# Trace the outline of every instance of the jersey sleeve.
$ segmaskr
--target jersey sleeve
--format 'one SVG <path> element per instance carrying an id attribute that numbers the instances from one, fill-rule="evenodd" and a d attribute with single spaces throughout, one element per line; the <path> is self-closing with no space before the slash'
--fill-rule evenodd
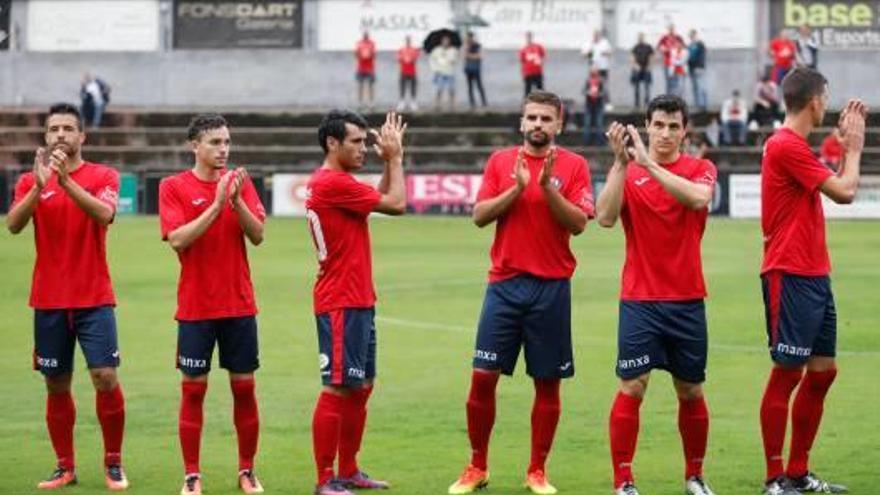
<path id="1" fill-rule="evenodd" d="M 324 189 L 323 194 L 326 196 L 322 202 L 328 205 L 350 211 L 357 214 L 365 216 L 369 214 L 381 200 L 381 193 L 372 186 L 359 182 L 353 177 L 347 174 L 334 180 L 330 187 Z"/>
<path id="2" fill-rule="evenodd" d="M 176 189 L 170 179 L 165 179 L 160 182 L 159 193 L 159 212 L 161 235 L 163 240 L 167 240 L 169 234 L 178 228 L 186 224 L 185 213 L 179 196 Z"/>
<path id="3" fill-rule="evenodd" d="M 25 196 L 34 186 L 34 180 L 33 173 L 25 173 L 20 176 L 16 184 L 14 192 L 13 200 L 10 206 L 10 210 L 20 202 L 22 201 Z"/>
<path id="4" fill-rule="evenodd" d="M 492 154 L 486 164 L 484 170 L 481 184 L 477 196 L 476 201 L 478 202 L 498 196 L 499 192 L 499 181 L 497 175 L 497 163 L 498 161 L 497 154 Z"/>
<path id="5" fill-rule="evenodd" d="M 787 146 L 784 150 L 776 146 L 774 159 L 778 160 L 784 172 L 800 184 L 804 188 L 811 191 L 816 189 L 834 173 L 819 161 L 807 145 L 801 146 Z"/>
<path id="6" fill-rule="evenodd" d="M 582 210 L 590 218 L 595 218 L 595 201 L 591 181 L 588 162 L 585 160 L 578 160 L 576 168 L 572 176 L 572 181 L 568 188 L 565 189 L 564 194 L 567 200 Z"/>
<path id="7" fill-rule="evenodd" d="M 713 189 L 717 179 L 717 170 L 714 164 L 708 160 L 699 160 L 698 165 L 694 169 L 689 179 L 694 183 L 706 185 Z"/>
<path id="8" fill-rule="evenodd" d="M 242 194 L 242 198 L 250 211 L 260 222 L 265 222 L 266 216 L 266 212 L 250 176 L 247 176 L 243 184 Z"/>
<path id="9" fill-rule="evenodd" d="M 105 173 L 101 175 L 101 179 L 96 186 L 94 196 L 100 201 L 106 204 L 112 208 L 114 216 L 117 208 L 120 184 L 120 177 L 118 172 L 114 169 L 108 167 Z"/>

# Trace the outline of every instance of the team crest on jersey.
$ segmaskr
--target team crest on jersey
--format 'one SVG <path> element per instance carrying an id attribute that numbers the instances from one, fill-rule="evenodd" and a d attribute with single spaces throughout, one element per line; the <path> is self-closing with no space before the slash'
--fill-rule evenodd
<path id="1" fill-rule="evenodd" d="M 562 179 L 557 176 L 552 176 L 550 180 L 551 185 L 558 190 L 560 189 L 563 183 Z"/>

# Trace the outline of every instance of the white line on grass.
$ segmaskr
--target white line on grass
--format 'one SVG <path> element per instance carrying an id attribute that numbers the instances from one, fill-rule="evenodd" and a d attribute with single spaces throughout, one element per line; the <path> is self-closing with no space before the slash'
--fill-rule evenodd
<path id="1" fill-rule="evenodd" d="M 462 332 L 476 333 L 476 327 L 469 327 L 424 321 L 413 320 L 382 316 L 376 316 L 375 319 L 380 322 L 396 326 L 425 330 L 437 330 L 461 333 Z M 710 343 L 710 349 L 751 354 L 764 354 L 768 351 L 760 346 L 756 347 L 730 344 L 718 344 Z M 851 350 L 837 350 L 838 356 L 849 356 L 880 357 L 880 351 L 870 350 L 861 351 Z M 606 345 L 610 346 L 615 344 L 615 340 L 592 337 L 578 339 L 589 343 Z"/>

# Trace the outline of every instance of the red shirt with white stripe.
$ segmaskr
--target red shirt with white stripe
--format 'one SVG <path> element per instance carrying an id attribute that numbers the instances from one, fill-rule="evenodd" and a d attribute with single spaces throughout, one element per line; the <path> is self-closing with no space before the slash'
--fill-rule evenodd
<path id="1" fill-rule="evenodd" d="M 571 233 L 555 220 L 544 197 L 542 189 L 538 182 L 545 158 L 524 154 L 525 163 L 530 173 L 530 182 L 506 212 L 497 219 L 495 236 L 490 254 L 492 265 L 489 274 L 489 282 L 493 283 L 524 274 L 546 279 L 569 279 L 573 274 L 577 263 L 569 245 Z M 595 216 L 593 195 L 587 159 L 558 146 L 551 182 L 567 200 L 582 210 L 591 218 Z M 512 147 L 492 153 L 485 167 L 482 184 L 477 196 L 477 202 L 496 197 L 515 185 L 514 169 L 520 147 Z"/>
<path id="2" fill-rule="evenodd" d="M 821 200 L 820 187 L 834 172 L 820 163 L 804 138 L 788 128 L 782 127 L 766 141 L 762 161 L 761 188 L 761 221 L 764 240 L 764 256 L 761 273 L 777 270 L 804 276 L 821 276 L 829 274 L 831 269 L 826 242 L 824 214 Z"/>
<path id="3" fill-rule="evenodd" d="M 84 308 L 116 304 L 106 259 L 106 235 L 108 227 L 102 225 L 82 210 L 57 182 L 57 177 L 53 174 L 41 192 L 33 214 L 34 234 L 36 249 L 36 256 L 29 305 L 36 309 L 63 309 Z M 119 173 L 109 166 L 82 161 L 81 166 L 69 173 L 70 178 L 94 197 L 110 206 L 115 214 L 119 189 Z M 16 185 L 12 207 L 19 203 L 35 184 L 33 173 L 22 174 Z"/>
<path id="4" fill-rule="evenodd" d="M 685 206 L 664 189 L 660 183 L 643 167 L 631 161 L 626 170 L 623 202 L 620 216 L 626 239 L 626 258 L 622 275 L 621 299 L 640 301 L 677 301 L 701 299 L 707 296 L 701 262 L 701 242 L 708 215 L 708 208 L 694 210 Z M 713 162 L 681 154 L 675 162 L 661 165 L 674 174 L 696 183 L 707 185 L 714 188 L 717 172 Z"/>
<path id="5" fill-rule="evenodd" d="M 318 256 L 319 270 L 314 289 L 314 312 L 319 314 L 342 308 L 368 308 L 374 306 L 376 299 L 372 277 L 371 254 L 368 217 L 380 200 L 382 195 L 374 187 L 360 182 L 350 173 L 321 168 L 314 172 L 309 181 L 306 203 L 308 223 Z"/>
<path id="6" fill-rule="evenodd" d="M 522 48 L 519 53 L 521 63 L 522 75 L 525 76 L 534 76 L 543 74 L 543 65 L 545 57 L 545 50 L 542 45 L 535 43 L 531 43 Z"/>
<path id="7" fill-rule="evenodd" d="M 185 249 L 177 253 L 181 267 L 178 289 L 178 305 L 175 319 L 182 321 L 192 321 L 256 315 L 257 310 L 245 243 L 245 234 L 239 223 L 238 214 L 227 201 L 219 215 L 203 234 Z M 192 169 L 166 178 L 161 181 L 159 191 L 159 209 L 161 234 L 164 241 L 172 231 L 194 220 L 213 204 L 216 194 L 217 181 L 204 181 L 198 178 Z M 265 210 L 249 177 L 242 182 L 241 196 L 251 213 L 262 222 L 266 216 Z"/>

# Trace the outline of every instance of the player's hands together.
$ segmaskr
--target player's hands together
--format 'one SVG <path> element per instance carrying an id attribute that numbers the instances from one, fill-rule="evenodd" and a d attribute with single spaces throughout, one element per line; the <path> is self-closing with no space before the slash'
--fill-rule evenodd
<path id="1" fill-rule="evenodd" d="M 37 149 L 33 166 L 33 174 L 36 186 L 38 190 L 42 190 L 46 185 L 53 172 L 49 166 L 45 148 L 41 147 Z"/>
<path id="2" fill-rule="evenodd" d="M 542 187 L 546 187 L 551 184 L 552 175 L 557 155 L 557 149 L 555 145 L 553 145 L 545 158 L 539 175 L 539 185 Z"/>
<path id="3" fill-rule="evenodd" d="M 517 189 L 520 191 L 524 190 L 530 181 L 530 172 L 528 168 L 525 164 L 524 151 L 521 146 L 518 151 L 514 167 L 514 171 L 511 175 L 515 180 Z"/>
<path id="4" fill-rule="evenodd" d="M 851 99 L 844 108 L 841 113 L 838 124 L 841 144 L 847 152 L 861 152 L 864 147 L 866 121 L 868 110 L 866 105 L 860 99 Z"/>
<path id="5" fill-rule="evenodd" d="M 626 153 L 640 166 L 646 167 L 653 163 L 643 142 L 635 126 L 631 125 L 626 125 L 626 134 L 630 141 L 625 145 Z"/>
<path id="6" fill-rule="evenodd" d="M 67 165 L 68 154 L 58 147 L 51 150 L 48 156 L 48 167 L 57 175 L 59 184 L 64 185 L 69 178 L 69 171 Z"/>
<path id="7" fill-rule="evenodd" d="M 403 121 L 402 116 L 393 111 L 387 113 L 385 122 L 378 132 L 371 129 L 370 131 L 375 138 L 376 142 L 373 146 L 376 152 L 380 158 L 387 162 L 397 159 L 402 159 L 403 153 L 403 139 L 407 126 Z"/>
<path id="8" fill-rule="evenodd" d="M 234 180 L 235 172 L 233 171 L 222 176 L 218 182 L 216 188 L 214 204 L 222 209 L 223 206 L 230 197 L 231 187 L 231 182 Z"/>
<path id="9" fill-rule="evenodd" d="M 238 167 L 229 173 L 234 175 L 230 180 L 229 186 L 229 196 L 232 203 L 235 204 L 241 197 L 241 191 L 243 187 L 244 180 L 248 174 L 244 167 Z"/>
<path id="10" fill-rule="evenodd" d="M 623 166 L 626 166 L 630 159 L 630 157 L 626 150 L 627 145 L 628 135 L 626 127 L 622 124 L 614 120 L 606 133 L 609 145 L 613 152 L 615 160 Z"/>

